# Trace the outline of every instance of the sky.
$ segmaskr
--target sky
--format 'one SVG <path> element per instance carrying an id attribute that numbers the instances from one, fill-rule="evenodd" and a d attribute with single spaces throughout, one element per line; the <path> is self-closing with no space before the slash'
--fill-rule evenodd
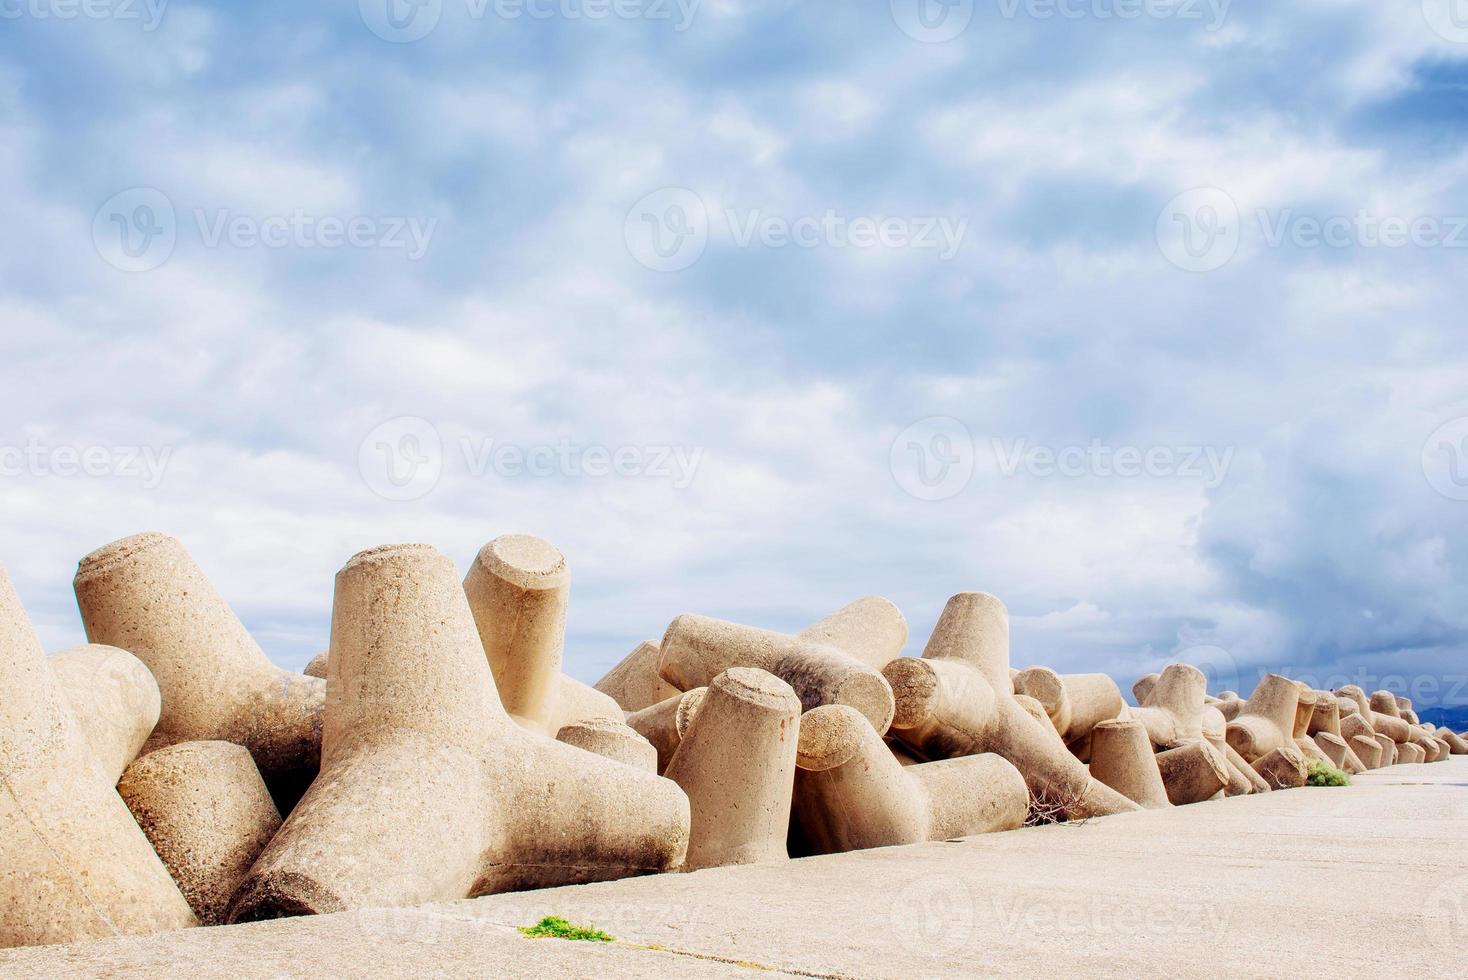
<path id="1" fill-rule="evenodd" d="M 1250 691 L 1262 672 L 1408 692 L 1421 704 L 1468 702 L 1468 0 L 895 0 L 864 4 L 671 0 L 340 0 L 316 4 L 135 0 L 0 0 L 0 556 L 51 651 L 83 641 L 69 582 L 82 555 L 119 537 L 152 529 L 179 536 L 275 662 L 297 669 L 327 644 L 334 574 L 356 550 L 394 541 L 429 541 L 466 569 L 479 547 L 501 533 L 536 533 L 562 549 L 573 573 L 565 669 L 589 682 L 685 611 L 792 632 L 860 595 L 882 593 L 904 609 L 918 655 L 948 595 L 983 589 L 1009 605 L 1014 665 L 1110 673 L 1123 685 L 1176 659 L 1204 665 L 1215 689 Z"/>

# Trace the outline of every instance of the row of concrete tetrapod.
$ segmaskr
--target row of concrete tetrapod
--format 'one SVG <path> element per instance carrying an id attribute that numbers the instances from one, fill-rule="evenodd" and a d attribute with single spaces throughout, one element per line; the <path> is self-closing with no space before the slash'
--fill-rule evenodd
<path id="1" fill-rule="evenodd" d="M 34 945 L 370 907 L 403 906 L 525 889 L 969 836 L 1049 820 L 1076 820 L 1304 784 L 1311 757 L 1353 771 L 1468 752 L 1461 736 L 1419 724 L 1409 705 L 1384 692 L 1319 692 L 1282 677 L 1266 677 L 1247 702 L 1227 693 L 1210 698 L 1200 671 L 1177 663 L 1138 682 L 1131 708 L 1108 676 L 1011 669 L 1007 611 L 992 595 L 965 592 L 950 599 L 921 657 L 902 657 L 908 624 L 887 599 L 865 597 L 791 635 L 689 614 L 675 618 L 660 641 L 641 644 L 592 689 L 562 673 L 569 576 L 563 555 L 541 539 L 512 534 L 485 545 L 462 581 L 450 560 L 428 545 L 386 546 L 357 554 L 337 574 L 329 648 L 300 675 L 274 667 L 182 545 L 163 534 L 143 534 L 108 545 L 80 562 L 74 588 L 89 645 L 47 657 L 6 575 L 0 578 L 0 946 Z"/>

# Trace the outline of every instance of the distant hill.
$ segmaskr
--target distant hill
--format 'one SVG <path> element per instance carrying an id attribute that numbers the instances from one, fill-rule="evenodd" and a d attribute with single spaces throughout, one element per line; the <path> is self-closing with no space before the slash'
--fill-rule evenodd
<path id="1" fill-rule="evenodd" d="M 1425 723 L 1446 727 L 1456 732 L 1462 732 L 1468 729 L 1468 706 L 1456 706 L 1454 707 L 1440 707 L 1426 708 L 1419 712 L 1420 719 Z"/>

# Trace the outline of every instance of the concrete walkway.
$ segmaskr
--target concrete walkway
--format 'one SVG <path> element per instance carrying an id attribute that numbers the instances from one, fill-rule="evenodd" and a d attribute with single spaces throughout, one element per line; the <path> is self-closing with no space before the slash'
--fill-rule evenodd
<path id="1" fill-rule="evenodd" d="M 1034 976 L 1077 977 L 1360 976 L 1459 977 L 1468 947 L 1468 757 L 1362 775 L 1349 788 L 1297 790 L 950 842 L 877 850 L 770 866 L 723 869 L 500 896 L 413 909 L 351 913 L 0 953 L 0 976 L 93 977 L 538 977 L 707 977 L 779 975 L 874 977 Z M 617 945 L 529 940 L 514 930 L 551 913 L 617 935 Z"/>

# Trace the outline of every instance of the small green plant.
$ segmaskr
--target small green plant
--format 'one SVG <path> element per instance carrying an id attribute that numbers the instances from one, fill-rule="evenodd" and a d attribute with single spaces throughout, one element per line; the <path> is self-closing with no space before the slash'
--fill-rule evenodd
<path id="1" fill-rule="evenodd" d="M 559 916 L 545 916 L 535 926 L 519 927 L 520 933 L 533 938 L 555 938 L 567 940 L 605 942 L 615 942 L 614 937 L 597 929 L 578 926 Z"/>
<path id="2" fill-rule="evenodd" d="M 1326 762 L 1319 760 L 1310 760 L 1307 785 L 1318 787 L 1337 787 L 1350 785 L 1350 778 L 1347 773 Z"/>

